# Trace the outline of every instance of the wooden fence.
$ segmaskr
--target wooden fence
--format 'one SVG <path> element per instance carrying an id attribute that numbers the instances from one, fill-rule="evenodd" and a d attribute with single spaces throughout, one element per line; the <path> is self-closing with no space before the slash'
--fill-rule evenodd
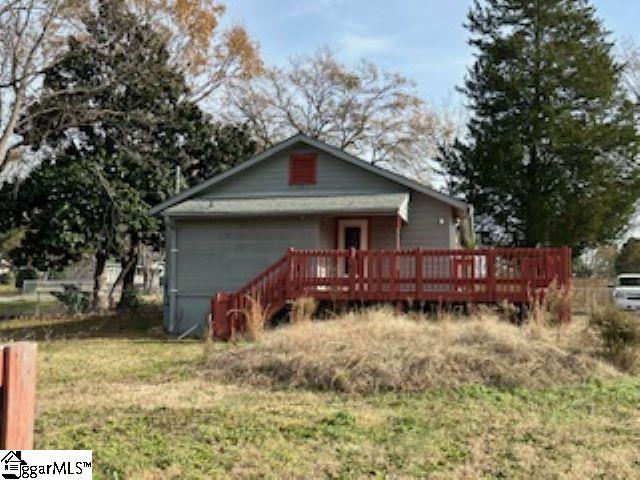
<path id="1" fill-rule="evenodd" d="M 37 347 L 35 343 L 20 342 L 0 346 L 0 450 L 21 450 L 33 448 L 33 435 L 35 404 L 36 378 L 36 365 Z"/>

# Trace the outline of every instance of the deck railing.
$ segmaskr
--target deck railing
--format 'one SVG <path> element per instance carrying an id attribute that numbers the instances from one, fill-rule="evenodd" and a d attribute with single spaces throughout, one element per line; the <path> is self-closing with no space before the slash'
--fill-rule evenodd
<path id="1" fill-rule="evenodd" d="M 284 308 L 286 302 L 304 296 L 310 296 L 322 301 L 413 301 L 443 303 L 499 303 L 503 301 L 519 304 L 526 304 L 539 299 L 552 282 L 556 281 L 560 287 L 568 287 L 571 279 L 571 250 L 567 248 L 508 248 L 465 250 L 437 249 L 418 249 L 408 250 L 289 250 L 285 256 L 235 293 L 220 293 L 212 300 L 215 338 L 228 338 L 236 330 L 242 330 L 244 312 L 248 310 L 251 302 L 259 299 L 269 316 Z"/>

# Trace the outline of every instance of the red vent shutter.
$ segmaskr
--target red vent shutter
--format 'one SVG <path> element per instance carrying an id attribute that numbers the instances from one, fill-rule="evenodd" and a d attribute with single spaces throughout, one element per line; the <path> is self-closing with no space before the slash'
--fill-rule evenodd
<path id="1" fill-rule="evenodd" d="M 316 184 L 317 164 L 317 154 L 293 154 L 290 156 L 289 175 L 289 185 L 301 185 Z"/>

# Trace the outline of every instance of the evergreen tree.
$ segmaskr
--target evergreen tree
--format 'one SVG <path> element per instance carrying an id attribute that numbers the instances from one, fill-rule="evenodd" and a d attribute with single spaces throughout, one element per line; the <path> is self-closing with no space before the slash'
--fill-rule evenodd
<path id="1" fill-rule="evenodd" d="M 615 270 L 617 274 L 628 273 L 640 273 L 640 239 L 636 238 L 629 238 L 622 247 L 615 260 Z"/>
<path id="2" fill-rule="evenodd" d="M 162 235 L 160 220 L 149 215 L 149 209 L 174 193 L 175 168 L 180 166 L 189 185 L 214 174 L 253 154 L 254 145 L 243 128 L 213 124 L 197 105 L 187 100 L 188 91 L 184 78 L 169 66 L 169 57 L 163 37 L 128 12 L 122 0 L 99 1 L 97 13 L 83 20 L 87 35 L 82 38 L 70 38 L 67 51 L 45 72 L 43 94 L 27 115 L 28 122 L 21 133 L 32 149 L 44 157 L 42 163 L 19 188 L 16 196 L 4 205 L 17 225 L 25 226 L 26 232 L 21 245 L 14 253 L 21 263 L 29 262 L 41 268 L 61 267 L 91 251 L 96 257 L 94 304 L 100 304 L 101 280 L 106 259 L 113 254 L 120 259 L 123 269 L 121 307 L 127 307 L 132 300 L 135 269 L 141 244 L 158 245 Z"/>
<path id="3" fill-rule="evenodd" d="M 467 97 L 472 114 L 468 126 L 468 137 L 443 153 L 441 161 L 450 179 L 450 189 L 475 205 L 478 227 L 491 233 L 491 242 L 516 245 L 570 245 L 576 254 L 583 248 L 613 239 L 626 227 L 640 193 L 640 177 L 638 163 L 638 107 L 625 97 L 620 84 L 621 68 L 612 58 L 612 44 L 588 0 L 476 0 L 468 15 L 467 27 L 471 33 L 470 43 L 476 50 L 476 59 L 461 90 Z"/>

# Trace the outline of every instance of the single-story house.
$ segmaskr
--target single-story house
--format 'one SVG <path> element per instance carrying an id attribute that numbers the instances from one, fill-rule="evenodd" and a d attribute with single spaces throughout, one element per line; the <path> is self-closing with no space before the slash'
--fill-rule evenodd
<path id="1" fill-rule="evenodd" d="M 277 260 L 291 247 L 301 249 L 366 249 L 457 248 L 460 244 L 460 230 L 472 231 L 472 206 L 413 180 L 373 165 L 344 151 L 302 134 L 297 134 L 229 170 L 175 196 L 153 208 L 150 213 L 164 216 L 166 227 L 165 325 L 169 332 L 199 331 L 205 324 L 212 296 L 218 292 L 235 291 Z"/>

